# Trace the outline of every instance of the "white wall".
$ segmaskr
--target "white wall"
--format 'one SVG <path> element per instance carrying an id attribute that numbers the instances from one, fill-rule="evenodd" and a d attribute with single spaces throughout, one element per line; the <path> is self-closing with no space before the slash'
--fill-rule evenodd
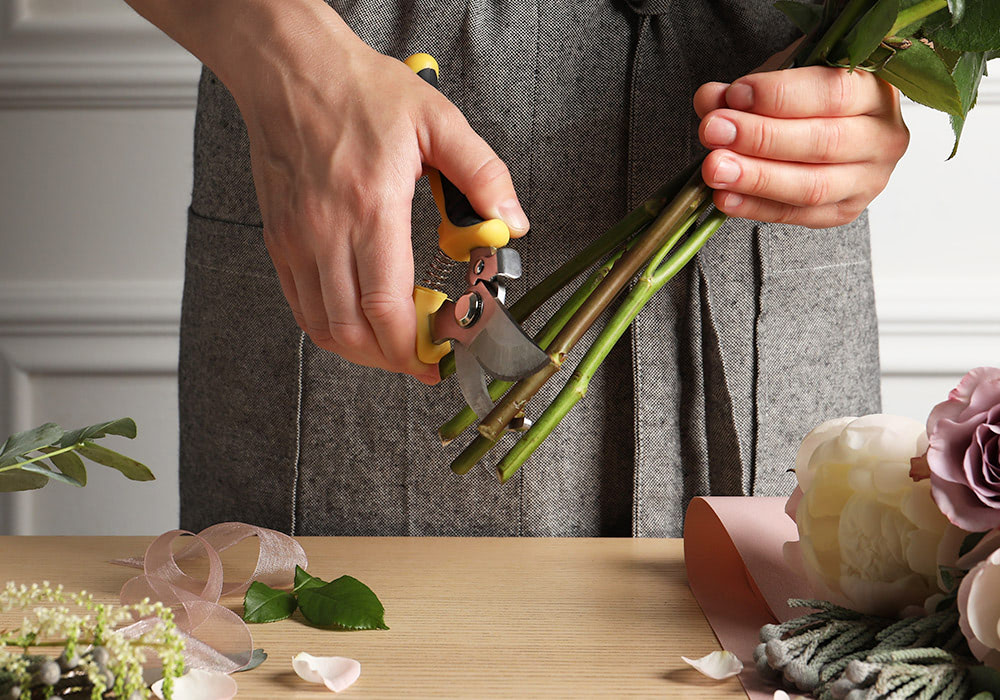
<path id="1" fill-rule="evenodd" d="M 190 189 L 191 139 L 197 63 L 135 17 L 119 0 L 0 0 L 0 436 L 53 419 L 70 428 L 123 415 L 133 415 L 141 429 L 137 440 L 119 447 L 150 465 L 159 480 L 136 484 L 94 466 L 90 485 L 81 491 L 55 483 L 38 492 L 0 497 L 0 534 L 152 534 L 176 526 L 176 356 L 185 213 Z M 885 410 L 921 419 L 969 367 L 1000 362 L 1000 314 L 990 294 L 1000 250 L 998 223 L 978 218 L 997 201 L 994 159 L 1000 140 L 990 129 L 1000 118 L 1000 78 L 988 79 L 957 158 L 945 164 L 951 143 L 946 118 L 910 103 L 904 110 L 913 135 L 911 149 L 871 212 L 881 337 Z M 948 199 L 962 203 L 949 210 Z"/>

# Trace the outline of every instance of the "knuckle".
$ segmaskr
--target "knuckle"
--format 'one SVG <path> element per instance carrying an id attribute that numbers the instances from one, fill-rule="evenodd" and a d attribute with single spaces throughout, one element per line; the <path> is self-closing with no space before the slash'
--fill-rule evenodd
<path id="1" fill-rule="evenodd" d="M 751 127 L 750 140 L 750 145 L 755 155 L 765 155 L 771 152 L 774 142 L 774 129 L 762 120 L 756 123 Z"/>
<path id="2" fill-rule="evenodd" d="M 832 113 L 841 113 L 846 111 L 854 104 L 857 94 L 858 83 L 855 75 L 843 69 L 831 69 L 832 77 L 832 83 L 828 92 L 829 102 L 829 108 Z"/>
<path id="3" fill-rule="evenodd" d="M 788 95 L 787 85 L 785 81 L 780 79 L 775 81 L 770 91 L 771 99 L 771 105 L 772 113 L 778 115 L 784 114 L 789 96 Z"/>
<path id="4" fill-rule="evenodd" d="M 845 139 L 844 126 L 841 120 L 834 119 L 825 121 L 815 132 L 814 151 L 821 162 L 831 162 L 836 161 Z"/>
<path id="5" fill-rule="evenodd" d="M 362 292 L 359 301 L 361 309 L 365 317 L 373 321 L 381 321 L 389 319 L 401 308 L 401 298 L 385 290 L 375 289 Z"/>
<path id="6" fill-rule="evenodd" d="M 776 223 L 783 224 L 793 224 L 797 222 L 799 213 L 799 209 L 792 205 L 784 203 L 775 203 L 775 208 L 772 213 L 771 220 Z"/>
<path id="7" fill-rule="evenodd" d="M 359 352 L 365 350 L 368 338 L 367 330 L 361 323 L 330 320 L 324 331 L 328 341 L 337 347 L 339 351 L 348 352 Z"/>
<path id="8" fill-rule="evenodd" d="M 497 157 L 493 155 L 481 163 L 474 171 L 471 180 L 473 187 L 481 189 L 488 189 L 497 184 L 505 185 L 509 183 L 511 179 L 506 165 Z"/>
<path id="9" fill-rule="evenodd" d="M 820 174 L 815 174 L 809 179 L 804 192 L 803 201 L 804 205 L 811 207 L 817 207 L 827 202 L 829 194 L 829 182 L 827 178 Z"/>
<path id="10" fill-rule="evenodd" d="M 770 169 L 766 167 L 754 167 L 755 174 L 752 178 L 752 184 L 750 188 L 751 193 L 761 196 L 766 196 L 771 187 L 772 177 Z"/>

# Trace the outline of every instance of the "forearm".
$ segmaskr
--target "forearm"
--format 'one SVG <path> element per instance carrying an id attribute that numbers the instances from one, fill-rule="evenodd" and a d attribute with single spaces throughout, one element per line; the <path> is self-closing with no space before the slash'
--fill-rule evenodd
<path id="1" fill-rule="evenodd" d="M 133 9 L 189 51 L 213 71 L 235 95 L 259 89 L 262 81 L 281 80 L 289 71 L 306 70 L 318 63 L 337 59 L 328 52 L 331 46 L 346 49 L 355 47 L 362 43 L 335 11 L 320 0 L 283 0 L 277 3 L 265 0 L 125 0 Z M 320 34 L 325 34 L 324 41 L 312 41 Z M 322 52 L 311 47 L 324 47 Z"/>

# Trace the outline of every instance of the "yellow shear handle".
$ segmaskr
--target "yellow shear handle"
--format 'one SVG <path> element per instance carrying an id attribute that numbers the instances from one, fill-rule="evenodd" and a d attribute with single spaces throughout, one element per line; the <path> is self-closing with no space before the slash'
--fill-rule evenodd
<path id="1" fill-rule="evenodd" d="M 470 259 L 470 250 L 479 247 L 504 247 L 510 241 L 509 229 L 501 219 L 486 220 L 479 216 L 462 192 L 436 170 L 428 168 L 428 179 L 442 220 L 438 230 L 440 248 L 449 257 L 457 261 L 466 262 Z M 438 87 L 438 64 L 433 57 L 425 53 L 419 53 L 406 58 L 406 64 L 419 76 L 434 87 Z"/>

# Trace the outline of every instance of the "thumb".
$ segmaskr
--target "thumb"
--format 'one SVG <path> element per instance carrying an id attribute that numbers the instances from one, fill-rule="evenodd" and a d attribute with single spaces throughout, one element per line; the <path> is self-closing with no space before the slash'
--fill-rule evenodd
<path id="1" fill-rule="evenodd" d="M 482 138 L 475 132 L 457 109 L 449 103 L 448 108 L 430 118 L 424 131 L 426 137 L 421 145 L 425 163 L 437 169 L 455 185 L 468 199 L 474 210 L 481 216 L 488 219 L 497 218 L 504 221 L 515 238 L 527 233 L 529 223 L 516 195 L 508 168 Z"/>

